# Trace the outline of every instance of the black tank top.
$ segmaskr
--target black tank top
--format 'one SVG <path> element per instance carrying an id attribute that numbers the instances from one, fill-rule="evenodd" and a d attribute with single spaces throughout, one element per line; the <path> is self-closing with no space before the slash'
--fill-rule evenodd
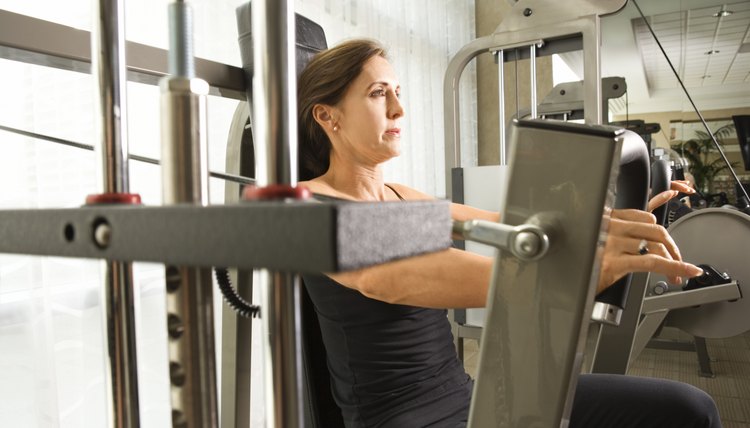
<path id="1" fill-rule="evenodd" d="M 369 298 L 334 281 L 325 275 L 303 275 L 303 279 L 317 312 L 331 376 L 333 396 L 341 410 L 347 427 L 455 427 L 467 420 L 472 384 L 457 357 L 446 311 L 386 303 Z M 334 199 L 327 197 L 315 196 L 319 199 Z"/>

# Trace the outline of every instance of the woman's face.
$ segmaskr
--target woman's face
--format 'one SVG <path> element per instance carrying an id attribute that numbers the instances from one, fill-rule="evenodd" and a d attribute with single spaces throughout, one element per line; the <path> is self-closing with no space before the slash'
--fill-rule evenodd
<path id="1" fill-rule="evenodd" d="M 379 56 L 374 56 L 366 62 L 359 76 L 353 81 L 342 100 L 333 110 L 333 117 L 338 129 L 331 135 L 334 151 L 363 163 L 377 164 L 399 155 L 401 131 L 399 122 L 405 113 L 399 99 L 400 87 L 393 68 L 387 60 Z"/>

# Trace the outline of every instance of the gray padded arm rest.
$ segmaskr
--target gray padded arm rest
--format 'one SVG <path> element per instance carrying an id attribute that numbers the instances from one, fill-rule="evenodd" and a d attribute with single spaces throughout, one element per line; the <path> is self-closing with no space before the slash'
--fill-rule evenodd
<path id="1" fill-rule="evenodd" d="M 71 209 L 15 210 L 0 211 L 0 253 L 7 253 L 154 262 L 194 266 L 222 266 L 244 268 L 266 268 L 278 271 L 301 272 L 330 272 L 354 269 L 414 255 L 446 249 L 451 245 L 451 225 L 449 201 L 421 201 L 416 202 L 357 203 L 351 202 L 262 202 L 210 207 L 180 206 L 159 207 L 102 205 Z M 112 231 L 109 247 L 101 248 L 93 240 L 93 229 L 102 222 L 108 223 Z"/>

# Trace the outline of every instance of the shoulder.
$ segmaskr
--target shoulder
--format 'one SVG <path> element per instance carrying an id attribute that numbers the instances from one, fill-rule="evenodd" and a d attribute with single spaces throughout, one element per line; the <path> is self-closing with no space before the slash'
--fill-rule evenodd
<path id="1" fill-rule="evenodd" d="M 335 196 L 336 193 L 337 192 L 324 182 L 313 179 L 308 181 L 302 181 L 298 182 L 298 186 L 303 186 L 310 190 L 312 193 L 317 194 L 331 196 Z"/>
<path id="2" fill-rule="evenodd" d="M 432 196 L 407 186 L 402 184 L 396 183 L 386 183 L 391 187 L 397 192 L 406 200 L 433 200 L 436 199 Z"/>
<path id="3" fill-rule="evenodd" d="M 307 181 L 302 181 L 298 182 L 298 186 L 304 186 L 314 195 L 320 196 L 326 198 L 332 198 L 338 200 L 355 200 L 348 196 L 343 194 L 332 187 L 328 184 L 321 180 L 314 179 Z"/>

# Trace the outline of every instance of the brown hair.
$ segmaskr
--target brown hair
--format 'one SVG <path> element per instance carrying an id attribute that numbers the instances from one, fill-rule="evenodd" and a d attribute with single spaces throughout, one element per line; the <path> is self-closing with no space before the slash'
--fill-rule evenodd
<path id="1" fill-rule="evenodd" d="M 316 104 L 335 105 L 341 101 L 352 82 L 359 76 L 365 63 L 374 56 L 386 57 L 386 51 L 378 42 L 366 39 L 358 39 L 345 42 L 315 55 L 303 71 L 298 81 L 299 180 L 309 180 L 324 174 L 329 169 L 331 143 L 321 126 L 313 118 L 313 108 Z"/>

